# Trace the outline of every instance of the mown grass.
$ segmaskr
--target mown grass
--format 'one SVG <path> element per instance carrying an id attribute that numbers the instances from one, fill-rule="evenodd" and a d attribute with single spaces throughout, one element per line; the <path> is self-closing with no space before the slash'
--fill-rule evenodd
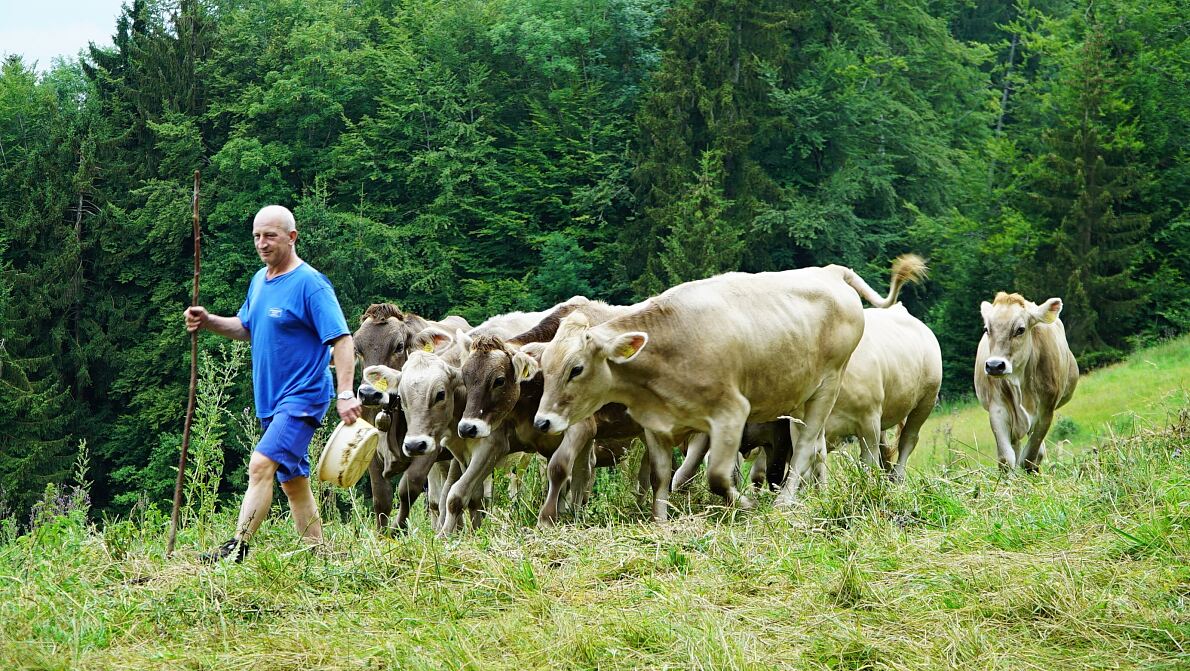
<path id="1" fill-rule="evenodd" d="M 1153 347 L 1138 351 L 1124 361 L 1082 376 L 1073 399 L 1057 411 L 1049 436 L 1046 458 L 1066 459 L 1094 445 L 1106 436 L 1129 433 L 1136 428 L 1151 428 L 1164 425 L 1178 410 L 1190 403 L 1190 336 L 1183 336 Z M 910 460 L 911 467 L 927 472 L 939 464 L 958 461 L 986 465 L 995 465 L 995 447 L 987 414 L 973 397 L 967 401 L 945 404 L 936 409 L 923 428 L 918 446 Z"/>
<path id="2" fill-rule="evenodd" d="M 206 527 L 184 528 L 174 558 L 164 558 L 166 516 L 150 506 L 101 530 L 87 520 L 82 496 L 58 500 L 19 538 L 8 524 L 0 546 L 0 667 L 11 669 L 575 669 L 1185 669 L 1190 665 L 1190 412 L 1185 406 L 1169 427 L 1119 437 L 1054 465 L 1039 476 L 1000 476 L 993 468 L 945 466 L 896 486 L 842 458 L 834 460 L 831 481 L 791 511 L 774 510 L 765 496 L 756 511 L 722 510 L 701 488 L 675 497 L 677 519 L 661 526 L 646 523 L 628 484 L 633 463 L 599 477 L 592 506 L 578 521 L 549 529 L 533 528 L 530 502 L 502 502 L 480 531 L 444 541 L 433 537 L 420 514 L 410 535 L 390 538 L 373 532 L 364 503 L 352 494 L 328 513 L 327 544 L 316 551 L 302 548 L 281 510 L 264 527 L 245 564 L 198 565 L 194 554 L 233 522 L 228 510 Z M 540 494 L 541 480 L 531 474 L 524 488 L 529 500 Z"/>

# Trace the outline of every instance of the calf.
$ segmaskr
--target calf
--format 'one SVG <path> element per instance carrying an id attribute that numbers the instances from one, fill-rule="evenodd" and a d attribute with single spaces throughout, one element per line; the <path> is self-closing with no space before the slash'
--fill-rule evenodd
<path id="1" fill-rule="evenodd" d="M 364 405 L 363 418 L 376 425 L 378 411 L 385 405 L 390 424 L 387 428 L 379 427 L 384 436 L 369 467 L 369 479 L 377 524 L 382 530 L 389 527 L 393 498 L 391 478 L 401 476 L 397 489 L 399 510 L 395 525 L 399 530 L 405 528 L 413 504 L 427 486 L 427 477 L 442 455 L 436 452 L 411 458 L 402 453 L 401 446 L 404 440 L 405 424 L 395 393 L 390 395 L 375 388 L 366 376 L 357 393 Z M 462 317 L 448 316 L 439 323 L 427 320 L 415 314 L 404 312 L 390 302 L 370 305 L 362 315 L 360 326 L 353 335 L 357 358 L 365 371 L 369 366 L 383 365 L 398 371 L 403 365 L 413 338 L 430 325 L 452 330 L 470 327 Z M 432 519 L 438 502 L 432 499 L 429 504 Z"/>

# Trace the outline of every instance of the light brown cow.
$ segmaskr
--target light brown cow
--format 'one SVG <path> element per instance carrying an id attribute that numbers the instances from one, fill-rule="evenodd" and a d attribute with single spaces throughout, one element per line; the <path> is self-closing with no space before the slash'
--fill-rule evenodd
<path id="1" fill-rule="evenodd" d="M 394 523 L 399 530 L 405 528 L 412 506 L 425 488 L 432 468 L 442 455 L 436 452 L 411 458 L 402 453 L 401 446 L 404 440 L 405 424 L 395 394 L 382 396 L 365 378 L 357 393 L 364 405 L 363 418 L 374 425 L 382 404 L 392 424 L 382 429 L 384 436 L 369 467 L 369 479 L 377 522 L 381 529 L 388 528 L 393 500 L 393 488 L 389 480 L 399 475 L 401 479 L 397 488 L 399 511 Z M 353 335 L 357 356 L 363 369 L 376 365 L 384 365 L 398 370 L 404 365 L 412 338 L 431 325 L 452 331 L 470 326 L 462 317 L 449 316 L 438 323 L 401 310 L 392 303 L 377 303 L 368 307 L 362 315 L 360 325 Z M 432 519 L 436 516 L 437 501 L 432 500 L 427 502 Z"/>
<path id="2" fill-rule="evenodd" d="M 854 436 L 859 440 L 862 459 L 871 467 L 883 467 L 895 481 L 903 478 L 905 464 L 917 443 L 921 427 L 935 406 L 942 379 L 942 362 L 940 346 L 932 330 L 898 304 L 886 309 L 866 309 L 864 334 L 847 367 L 841 392 L 827 422 L 826 432 L 828 449 L 838 446 L 843 439 Z M 895 451 L 884 452 L 884 431 L 897 426 L 901 426 Z"/>
<path id="3" fill-rule="evenodd" d="M 982 302 L 981 308 L 985 332 L 979 343 L 975 364 L 974 381 L 977 396 L 989 415 L 1001 469 L 1010 470 L 1019 463 L 1026 471 L 1036 472 L 1044 456 L 1044 439 L 1051 425 L 1055 410 L 1068 402 L 1074 393 L 1079 373 L 1077 363 L 1067 344 L 1063 323 L 1058 318 L 1063 305 L 1060 298 L 1050 298 L 1039 306 L 1018 295 L 999 292 L 992 303 Z M 1027 442 L 1022 448 L 1021 441 L 1027 436 Z"/>
<path id="4" fill-rule="evenodd" d="M 542 355 L 545 388 L 534 426 L 545 432 L 561 432 L 609 402 L 624 403 L 632 417 L 645 428 L 654 488 L 653 518 L 663 520 L 667 515 L 672 445 L 693 432 L 709 433 L 708 484 L 731 504 L 747 507 L 752 503 L 740 494 L 734 482 L 735 457 L 745 423 L 772 421 L 801 407 L 805 425 L 793 450 L 793 467 L 777 503 L 790 504 L 824 438 L 823 427 L 837 396 L 844 369 L 864 330 L 862 297 L 880 308 L 893 305 L 904 281 L 919 279 L 925 268 L 919 257 L 905 256 L 896 261 L 889 295 L 882 298 L 849 268 L 832 266 L 756 274 L 730 273 L 680 285 L 648 300 L 630 313 L 593 326 L 579 311 L 567 317 Z"/>

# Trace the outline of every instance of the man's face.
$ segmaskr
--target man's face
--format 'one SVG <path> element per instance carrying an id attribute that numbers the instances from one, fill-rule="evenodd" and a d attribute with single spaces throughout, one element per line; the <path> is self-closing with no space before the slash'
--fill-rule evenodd
<path id="1" fill-rule="evenodd" d="M 254 244 L 260 258 L 269 267 L 279 267 L 284 265 L 292 255 L 297 234 L 296 230 L 287 232 L 281 223 L 269 220 L 254 222 L 253 229 Z"/>

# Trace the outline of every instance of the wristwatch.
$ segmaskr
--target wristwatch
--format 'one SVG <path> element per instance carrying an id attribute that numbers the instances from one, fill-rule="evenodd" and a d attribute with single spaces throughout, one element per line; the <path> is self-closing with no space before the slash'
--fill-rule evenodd
<path id="1" fill-rule="evenodd" d="M 336 397 L 337 400 L 343 400 L 341 401 L 351 400 L 355 398 L 355 393 L 349 390 L 339 391 Z"/>

